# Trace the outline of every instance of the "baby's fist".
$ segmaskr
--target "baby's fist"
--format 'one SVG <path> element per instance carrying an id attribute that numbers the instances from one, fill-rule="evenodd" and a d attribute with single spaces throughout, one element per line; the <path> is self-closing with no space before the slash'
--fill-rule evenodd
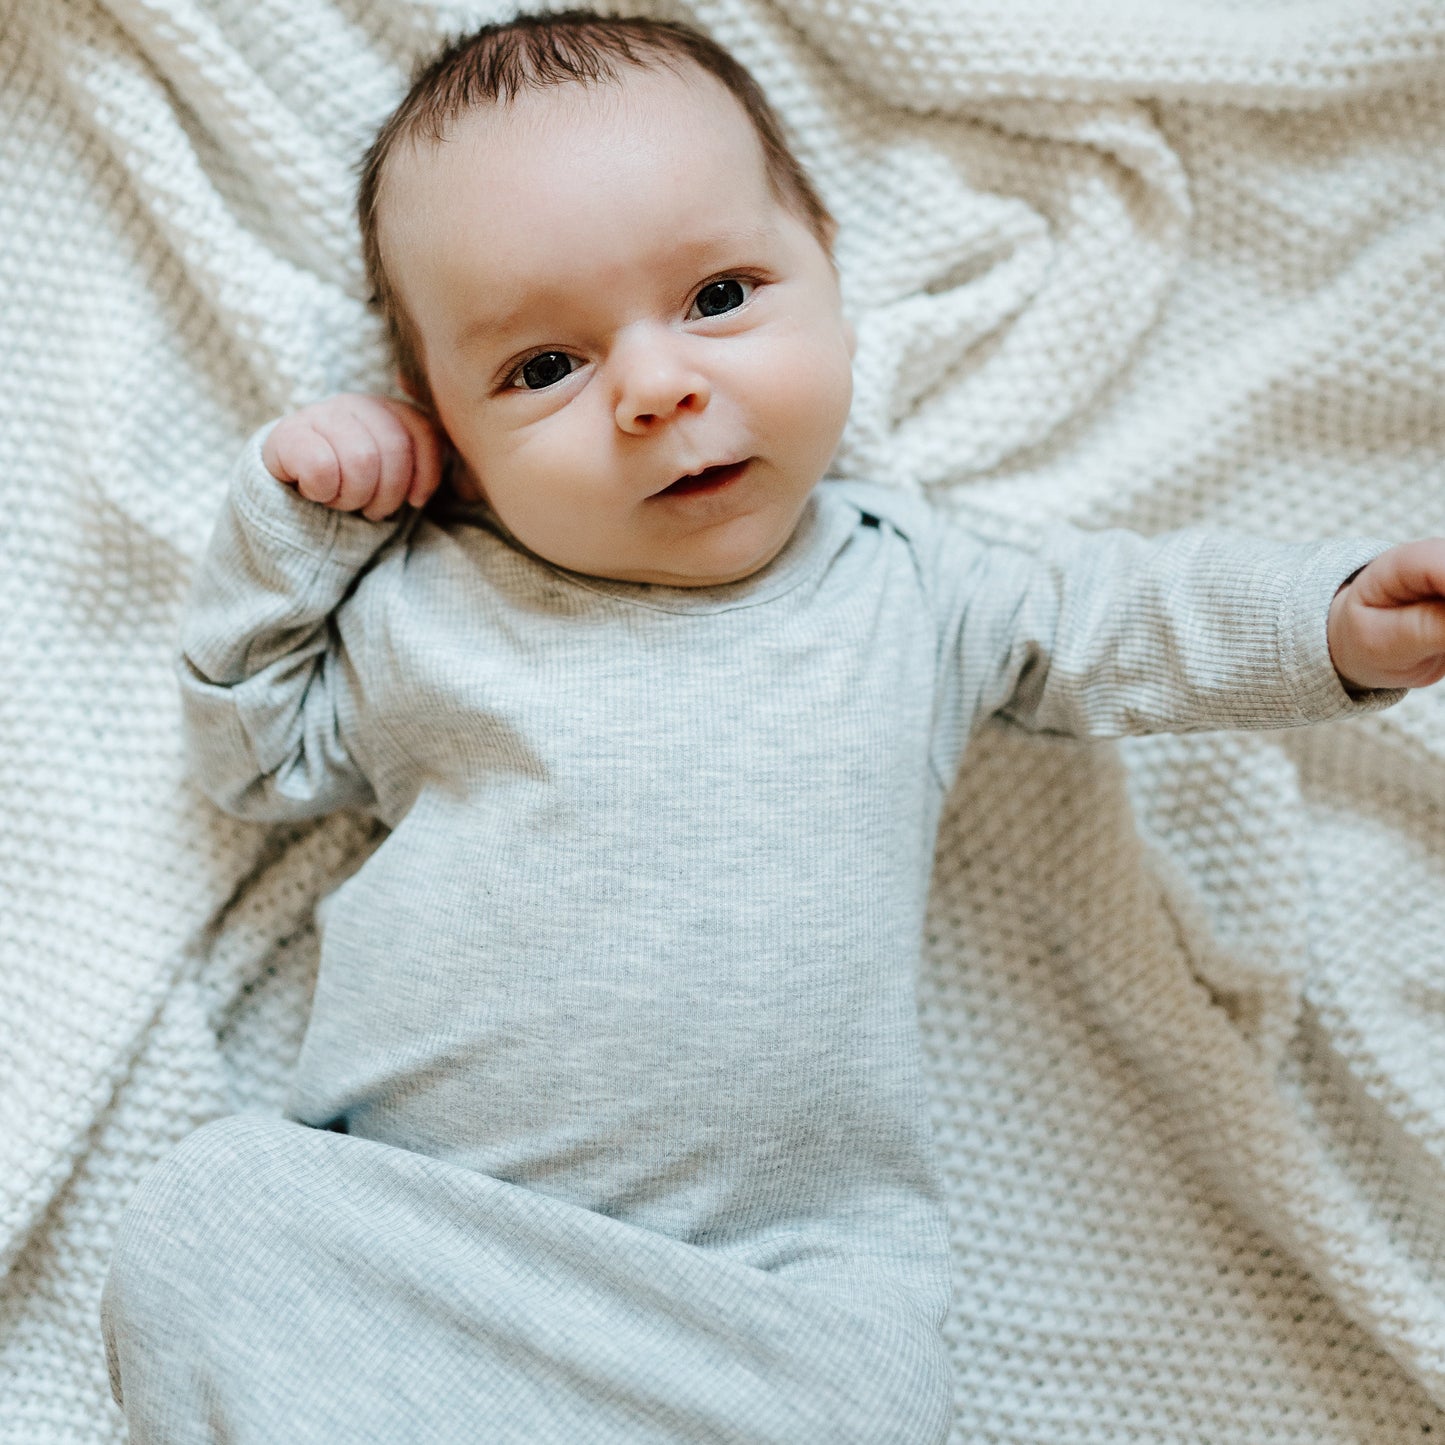
<path id="1" fill-rule="evenodd" d="M 404 504 L 422 507 L 437 488 L 441 475 L 441 445 L 432 421 L 411 405 L 372 395 L 342 394 L 304 408 L 282 419 L 269 433 L 263 446 L 263 462 L 276 480 L 294 486 L 306 499 L 346 512 L 358 511 L 374 522 L 390 516 Z"/>
<path id="2" fill-rule="evenodd" d="M 1445 676 L 1445 539 L 1436 538 L 1397 545 L 1378 555 L 1335 594 L 1328 616 L 1328 639 L 1332 661 L 1344 682 L 1357 690 L 1425 687 Z"/>

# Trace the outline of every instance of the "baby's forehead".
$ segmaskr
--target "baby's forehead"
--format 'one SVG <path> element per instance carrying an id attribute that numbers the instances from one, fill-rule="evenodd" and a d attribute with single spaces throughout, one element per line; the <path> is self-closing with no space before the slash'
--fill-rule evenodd
<path id="1" fill-rule="evenodd" d="M 758 215 L 772 209 L 778 198 L 752 118 L 721 83 L 699 69 L 627 68 L 618 80 L 595 83 L 564 82 L 468 109 L 437 137 L 420 136 L 398 150 L 380 196 L 380 228 L 385 234 L 384 248 L 397 260 L 450 235 L 452 244 L 480 243 L 534 232 L 536 227 L 585 229 L 600 197 L 630 195 L 636 200 L 632 223 L 640 233 L 665 220 L 676 223 L 677 202 L 688 194 L 710 214 Z M 715 183 L 700 191 L 697 182 L 710 175 Z"/>
<path id="2" fill-rule="evenodd" d="M 574 297 L 579 287 L 634 286 L 640 270 L 657 279 L 694 266 L 705 270 L 759 259 L 779 234 L 781 206 L 750 118 L 723 85 L 704 75 L 697 83 L 670 72 L 639 71 L 620 84 L 564 84 L 470 112 L 438 141 L 420 141 L 398 166 L 381 209 L 381 247 L 390 276 L 413 320 L 424 333 L 454 323 L 467 306 L 489 315 L 532 295 Z"/>
<path id="3" fill-rule="evenodd" d="M 711 142 L 763 163 L 763 142 L 754 122 L 736 96 L 716 78 L 689 60 L 670 59 L 652 64 L 621 64 L 613 75 L 594 81 L 569 80 L 529 88 L 517 94 L 470 103 L 442 121 L 436 134 L 413 134 L 408 144 L 397 148 L 392 160 L 395 167 L 423 167 L 435 160 L 467 159 L 480 164 L 495 147 L 522 144 L 530 152 L 569 152 L 601 126 L 624 132 L 630 128 L 650 131 L 698 122 L 707 125 Z"/>

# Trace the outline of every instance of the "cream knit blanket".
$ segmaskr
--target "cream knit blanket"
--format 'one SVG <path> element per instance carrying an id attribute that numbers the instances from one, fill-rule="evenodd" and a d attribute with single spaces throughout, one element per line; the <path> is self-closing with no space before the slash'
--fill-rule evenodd
<path id="1" fill-rule="evenodd" d="M 217 816 L 182 779 L 171 657 L 178 607 L 239 440 L 265 417 L 336 388 L 385 380 L 350 233 L 351 166 L 417 56 L 445 33 L 505 11 L 426 0 L 0 0 L 0 453 L 5 494 L 0 571 L 0 1443 L 120 1441 L 104 1375 L 96 1306 L 116 1215 L 147 1165 L 199 1121 L 231 1109 L 275 1110 L 302 1030 L 314 958 L 311 906 L 369 843 L 363 821 L 270 832 Z M 943 832 L 921 1001 L 956 1227 L 959 1442 L 1393 1442 L 1445 1432 L 1445 687 L 1376 717 L 1287 734 L 1208 736 L 1089 746 L 991 731 L 977 742 Z M 993 534 L 1024 538 L 1046 517 L 1155 530 L 1200 520 L 1285 537 L 1445 533 L 1445 5 L 1385 0 L 693 0 L 674 6 L 738 51 L 774 96 L 843 225 L 840 258 L 860 335 L 858 404 L 841 469 L 928 492 Z"/>

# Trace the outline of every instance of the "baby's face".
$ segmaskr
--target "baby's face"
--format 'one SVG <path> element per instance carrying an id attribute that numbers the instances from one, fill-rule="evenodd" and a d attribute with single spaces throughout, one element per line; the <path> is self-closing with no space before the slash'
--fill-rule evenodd
<path id="1" fill-rule="evenodd" d="M 602 577 L 679 586 L 717 585 L 747 577 L 780 552 L 836 448 L 850 405 L 852 340 L 830 260 L 811 230 L 771 193 L 756 133 L 738 103 L 711 76 L 630 70 L 619 85 L 557 87 L 467 116 L 443 144 L 394 156 L 382 206 L 381 240 L 389 271 L 415 328 L 437 415 L 465 466 L 461 486 L 477 486 L 505 526 L 530 550 L 562 567 Z"/>

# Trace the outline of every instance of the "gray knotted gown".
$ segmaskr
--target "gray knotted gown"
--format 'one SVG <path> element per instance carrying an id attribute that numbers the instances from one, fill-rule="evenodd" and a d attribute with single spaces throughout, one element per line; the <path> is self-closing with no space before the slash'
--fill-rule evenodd
<path id="1" fill-rule="evenodd" d="M 785 550 L 759 574 L 725 587 L 682 589 L 601 580 L 558 569 L 515 545 L 484 508 L 452 504 L 383 525 L 308 503 L 267 475 L 253 440 L 199 576 L 184 634 L 183 693 L 195 775 L 218 805 L 250 819 L 298 819 L 345 807 L 371 809 L 394 831 L 324 906 L 321 973 L 287 1120 L 221 1120 L 190 1137 L 143 1185 L 122 1226 L 105 1302 L 107 1339 L 133 1442 L 506 1442 L 510 1445 L 933 1445 L 949 1433 L 951 1382 L 941 1331 L 951 1288 L 944 1204 L 932 1154 L 913 985 L 938 816 L 971 730 L 995 712 L 1036 730 L 1100 737 L 1157 730 L 1292 726 L 1387 703 L 1396 693 L 1350 699 L 1330 665 L 1324 623 L 1330 596 L 1379 546 L 1354 541 L 1296 547 L 1207 534 L 1054 533 L 1039 553 L 986 545 L 897 491 L 852 483 L 822 483 Z"/>

